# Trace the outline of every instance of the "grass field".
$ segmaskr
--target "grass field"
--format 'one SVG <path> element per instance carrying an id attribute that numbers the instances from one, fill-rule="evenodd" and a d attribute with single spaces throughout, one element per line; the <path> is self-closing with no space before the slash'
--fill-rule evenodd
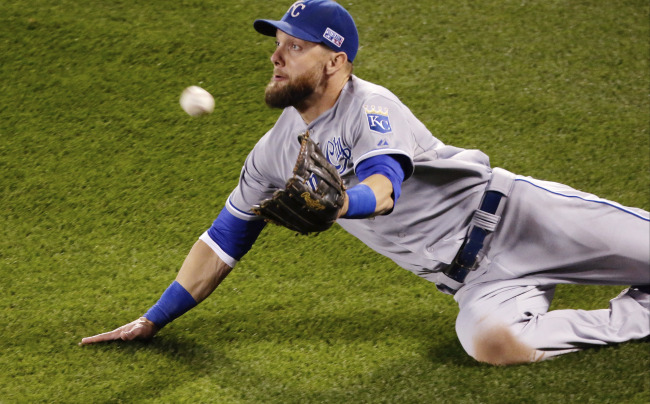
<path id="1" fill-rule="evenodd" d="M 141 315 L 170 283 L 194 241 L 211 224 L 237 180 L 245 155 L 279 115 L 263 105 L 263 88 L 270 76 L 273 40 L 254 33 L 251 22 L 257 18 L 280 18 L 292 1 L 181 0 L 135 1 L 10 0 L 0 3 L 0 224 L 5 234 L 0 240 L 0 403 L 47 402 L 382 403 L 650 403 L 650 345 L 644 342 L 584 351 L 539 364 L 501 368 L 479 364 L 465 354 L 454 334 L 456 303 L 429 284 L 374 253 L 337 227 L 314 238 L 296 237 L 285 229 L 267 227 L 256 245 L 210 299 L 165 328 L 153 341 L 77 347 L 80 338 L 117 327 Z M 488 152 L 494 165 L 522 174 L 566 183 L 628 205 L 650 209 L 649 4 L 640 0 L 454 0 L 408 2 L 356 0 L 343 2 L 358 22 L 362 47 L 355 63 L 355 74 L 392 89 L 443 142 Z M 622 287 L 560 287 L 552 308 L 604 308 Z M 216 113 L 196 120 L 186 115 L 177 104 L 183 87 L 200 84 L 217 99 Z"/>

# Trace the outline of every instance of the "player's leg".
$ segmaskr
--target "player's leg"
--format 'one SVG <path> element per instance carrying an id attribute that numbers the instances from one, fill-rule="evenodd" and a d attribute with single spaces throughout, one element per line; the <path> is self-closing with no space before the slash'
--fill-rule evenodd
<path id="1" fill-rule="evenodd" d="M 461 344 L 470 355 L 480 361 L 495 364 L 512 364 L 538 361 L 591 346 L 599 346 L 647 337 L 650 333 L 650 295 L 631 288 L 610 301 L 609 309 L 593 310 L 548 310 L 554 291 L 554 286 L 517 286 L 512 282 L 491 282 L 474 286 L 459 297 L 460 312 L 456 322 L 456 330 Z"/>
<path id="2" fill-rule="evenodd" d="M 460 310 L 456 322 L 456 332 L 460 342 L 467 353 L 478 361 L 499 365 L 532 362 L 545 359 L 545 352 L 519 340 L 516 330 L 519 325 L 528 321 L 532 313 L 539 315 L 547 312 L 554 293 L 554 288 L 540 289 L 533 286 L 517 285 L 513 281 L 505 283 L 501 282 L 489 282 L 464 288 L 462 294 L 456 295 Z M 523 309 L 516 299 L 522 295 L 528 295 L 529 309 Z"/>
<path id="3" fill-rule="evenodd" d="M 538 360 L 590 346 L 610 344 L 644 337 L 650 334 L 650 296 L 639 291 L 624 294 L 612 300 L 608 309 L 590 311 L 566 310 L 547 312 L 555 283 L 570 283 L 625 285 L 650 285 L 650 222 L 648 212 L 619 205 L 559 184 L 520 178 L 506 206 L 500 227 L 494 234 L 481 264 L 485 272 L 470 281 L 456 296 L 461 309 L 457 322 L 457 331 L 463 347 L 477 359 L 494 363 L 511 363 Z"/>
<path id="4" fill-rule="evenodd" d="M 554 351 L 620 343 L 625 341 L 641 339 L 650 335 L 650 295 L 642 292 L 637 289 L 627 289 L 609 302 L 609 308 L 597 310 L 556 310 L 541 314 L 531 313 L 525 324 L 519 324 L 513 327 L 513 331 L 518 334 L 520 340 L 529 345 L 542 348 L 550 356 L 554 356 Z M 526 307 L 525 296 L 521 297 L 521 306 Z"/>

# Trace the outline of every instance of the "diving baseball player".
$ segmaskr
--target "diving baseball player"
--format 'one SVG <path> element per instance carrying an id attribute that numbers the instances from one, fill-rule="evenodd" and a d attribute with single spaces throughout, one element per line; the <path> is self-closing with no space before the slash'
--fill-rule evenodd
<path id="1" fill-rule="evenodd" d="M 352 16 L 338 3 L 327 0 L 296 1 L 279 21 L 257 19 L 253 26 L 259 33 L 276 38 L 277 47 L 271 58 L 274 73 L 265 93 L 266 104 L 283 110 L 275 125 L 259 141 L 246 158 L 239 181 L 213 225 L 197 240 L 175 279 L 156 304 L 139 319 L 110 332 L 82 339 L 82 344 L 118 339 L 150 338 L 164 326 L 196 305 L 214 290 L 252 245 L 269 220 L 304 233 L 324 230 L 334 221 L 374 250 L 453 296 L 461 308 L 456 323 L 457 336 L 468 354 L 480 361 L 495 364 L 535 362 L 588 347 L 646 338 L 650 333 L 650 220 L 648 211 L 624 206 L 557 183 L 536 180 L 491 167 L 485 153 L 447 145 L 435 138 L 399 99 L 388 90 L 352 75 L 352 65 L 358 49 L 358 35 Z M 548 311 L 556 285 L 564 283 L 632 285 L 611 301 L 609 309 L 589 311 L 571 310 Z M 328 192 L 320 192 L 326 183 Z"/>

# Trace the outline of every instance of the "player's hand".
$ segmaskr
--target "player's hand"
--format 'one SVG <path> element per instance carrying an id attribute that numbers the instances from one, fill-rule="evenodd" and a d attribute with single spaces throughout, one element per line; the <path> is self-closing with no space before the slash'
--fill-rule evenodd
<path id="1" fill-rule="evenodd" d="M 122 326 L 112 331 L 85 338 L 84 337 L 78 345 L 86 345 L 101 342 L 120 340 L 128 341 L 138 339 L 149 339 L 153 337 L 158 330 L 154 323 L 142 316 L 141 318 Z"/>

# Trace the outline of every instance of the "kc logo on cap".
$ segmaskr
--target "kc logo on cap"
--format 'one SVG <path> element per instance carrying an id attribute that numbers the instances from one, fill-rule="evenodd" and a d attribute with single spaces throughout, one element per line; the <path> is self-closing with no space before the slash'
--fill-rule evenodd
<path id="1" fill-rule="evenodd" d="M 299 0 L 301 1 L 297 1 L 289 8 L 288 13 L 293 17 L 297 17 L 300 15 L 300 11 L 304 9 L 307 6 L 304 4 L 304 0 Z"/>

